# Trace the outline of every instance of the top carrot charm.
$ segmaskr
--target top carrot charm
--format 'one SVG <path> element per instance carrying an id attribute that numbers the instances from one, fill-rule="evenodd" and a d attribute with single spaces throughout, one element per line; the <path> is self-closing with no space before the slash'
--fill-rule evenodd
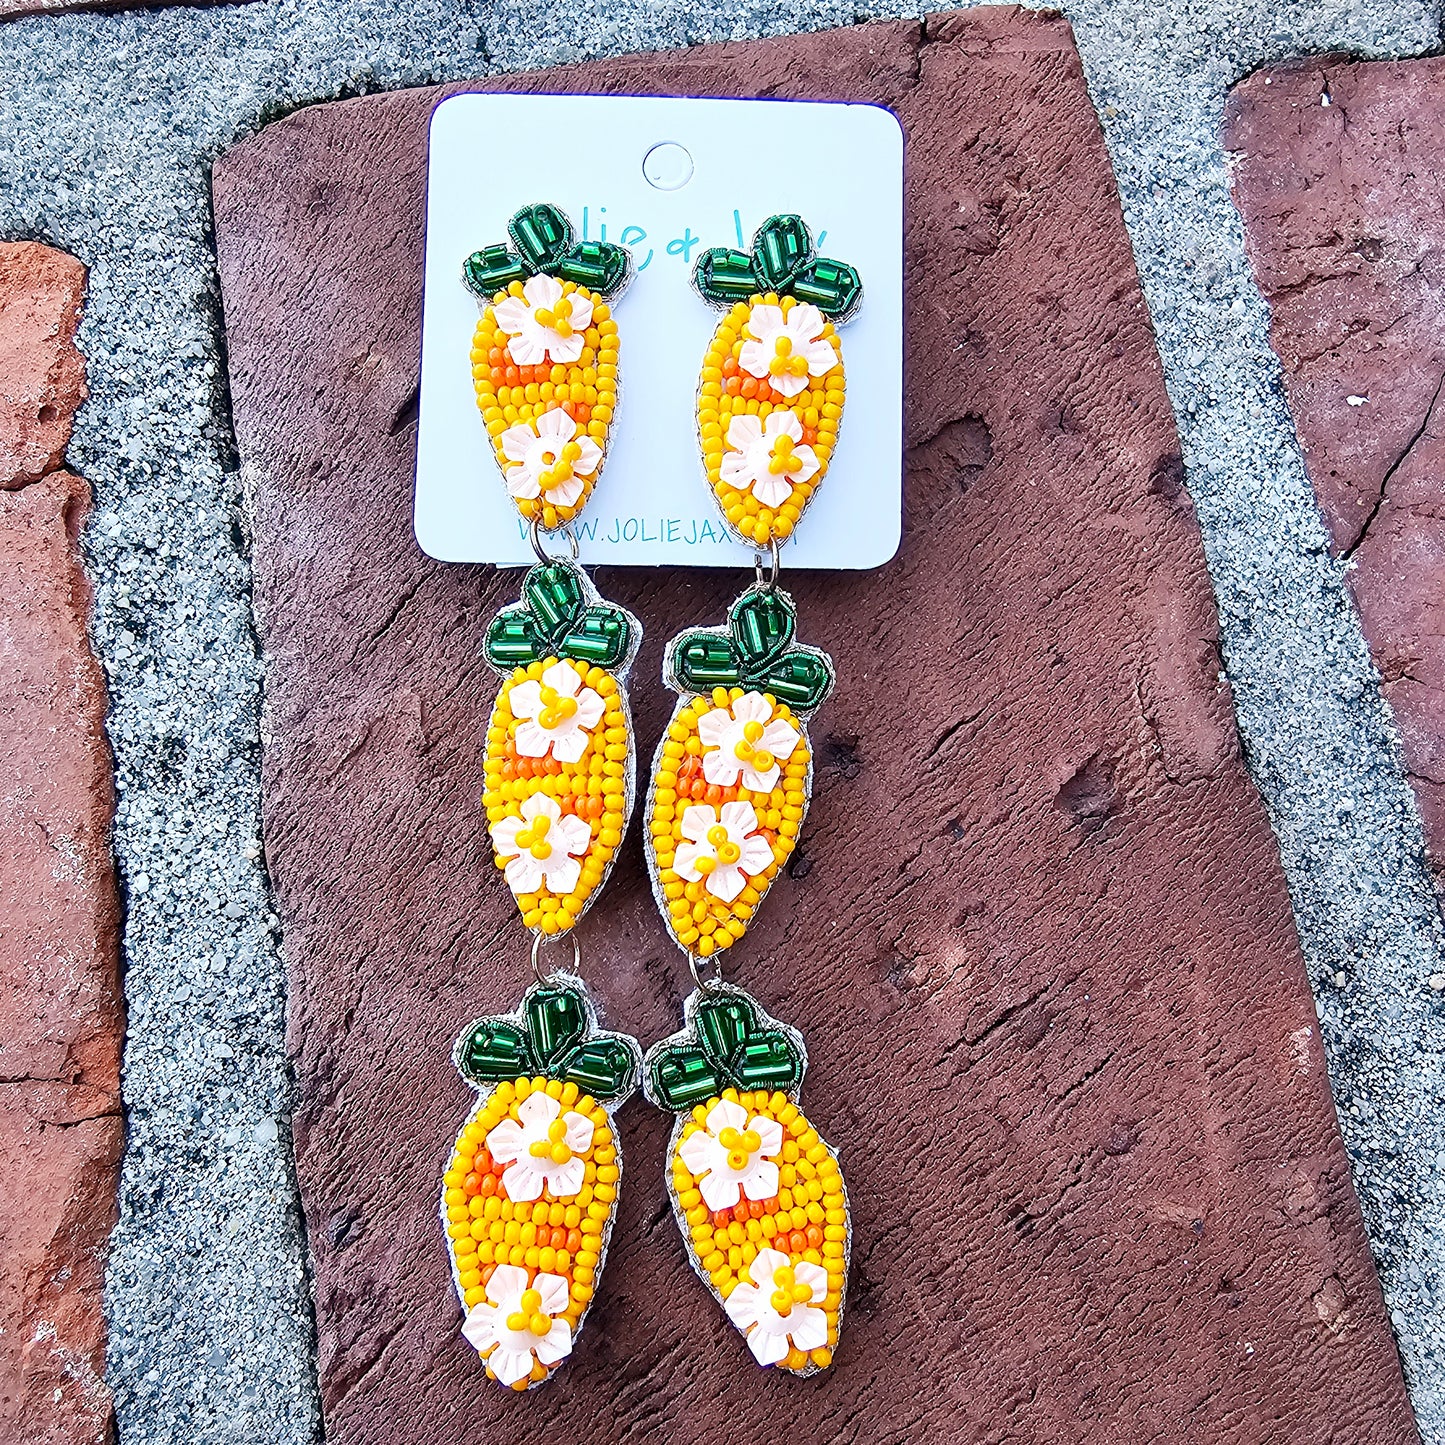
<path id="1" fill-rule="evenodd" d="M 557 207 L 540 202 L 517 211 L 507 226 L 512 245 L 494 244 L 472 254 L 463 265 L 463 280 L 483 305 L 470 358 L 476 398 L 508 489 L 523 519 L 550 532 L 565 526 L 584 508 L 602 468 L 618 394 L 618 331 L 609 306 L 630 282 L 633 268 L 627 249 L 609 242 L 575 241 L 572 224 Z"/>
<path id="2" fill-rule="evenodd" d="M 746 544 L 767 548 L 788 538 L 826 474 L 836 443 L 844 401 L 844 369 L 837 327 L 853 317 L 862 302 L 862 282 L 854 267 L 816 255 L 810 231 L 800 216 L 780 215 L 769 218 L 757 231 L 750 252 L 715 247 L 701 254 L 694 269 L 693 284 L 703 299 L 727 311 L 716 329 L 703 363 L 698 399 L 699 437 L 708 481 L 731 532 Z"/>

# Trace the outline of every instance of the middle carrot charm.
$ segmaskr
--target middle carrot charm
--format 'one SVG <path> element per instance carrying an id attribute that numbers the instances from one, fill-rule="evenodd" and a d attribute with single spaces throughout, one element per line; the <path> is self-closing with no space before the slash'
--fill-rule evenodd
<path id="1" fill-rule="evenodd" d="M 833 674 L 827 657 L 816 649 L 794 644 L 795 612 L 790 595 L 758 586 L 734 602 L 727 626 L 686 631 L 670 642 L 664 657 L 664 682 L 681 695 L 655 761 L 646 810 L 647 842 L 659 908 L 676 943 L 687 952 L 706 959 L 740 941 L 779 870 L 793 851 L 810 796 L 813 767 L 805 721 L 833 688 Z"/>

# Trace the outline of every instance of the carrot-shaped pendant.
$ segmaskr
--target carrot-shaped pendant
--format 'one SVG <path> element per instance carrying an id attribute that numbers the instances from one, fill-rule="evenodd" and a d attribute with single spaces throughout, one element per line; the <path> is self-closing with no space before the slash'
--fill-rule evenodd
<path id="1" fill-rule="evenodd" d="M 677 1115 L 669 1145 L 668 1190 L 690 1260 L 746 1341 L 756 1361 L 805 1376 L 830 1365 L 842 1321 L 851 1236 L 847 1197 L 837 1155 L 806 1118 L 796 1103 L 807 1060 L 799 1032 L 774 1020 L 743 990 L 719 982 L 699 987 L 685 1002 L 685 1029 L 649 1049 L 643 1064 L 643 1089 L 650 1102 Z"/>
<path id="2" fill-rule="evenodd" d="M 571 1353 L 598 1283 L 617 1206 L 622 1159 L 612 1113 L 637 1087 L 641 1052 L 632 1037 L 599 1030 L 595 1008 L 576 969 L 581 956 L 573 929 L 601 889 L 627 826 L 634 794 L 635 754 L 625 683 L 642 636 L 636 617 L 604 601 L 575 560 L 548 555 L 539 534 L 565 528 L 587 502 L 602 467 L 617 394 L 617 331 L 605 301 L 625 286 L 632 264 L 622 247 L 575 242 L 568 219 L 552 205 L 532 205 L 514 215 L 508 228 L 513 245 L 489 246 L 466 260 L 462 279 L 483 303 L 470 361 L 477 400 L 509 494 L 527 523 L 538 563 L 524 576 L 521 601 L 500 610 L 488 629 L 483 654 L 501 678 L 486 732 L 484 808 L 494 857 L 532 937 L 532 967 L 537 979 L 515 1012 L 476 1019 L 458 1037 L 453 1061 L 478 1098 L 448 1157 L 440 1202 L 453 1281 L 464 1311 L 462 1335 L 478 1351 L 489 1377 L 518 1392 L 545 1381 Z M 543 975 L 538 956 L 545 939 L 565 932 L 572 939 L 573 972 Z"/>
<path id="3" fill-rule="evenodd" d="M 555 558 L 530 568 L 522 583 L 522 602 L 502 610 L 490 625 L 483 654 L 502 677 L 487 733 L 484 801 L 495 860 L 517 902 L 526 928 L 552 936 L 571 930 L 596 896 L 609 872 L 631 811 L 635 779 L 635 751 L 625 680 L 643 634 L 639 621 L 624 609 L 603 601 L 581 567 Z"/>
<path id="4" fill-rule="evenodd" d="M 760 1364 L 807 1376 L 831 1365 L 841 1323 L 852 1234 L 840 1160 L 797 1106 L 807 1057 L 800 1033 L 770 1018 L 748 993 L 722 981 L 721 959 L 746 933 L 798 839 L 810 801 L 814 762 L 806 724 L 836 683 L 828 655 L 797 643 L 795 604 L 778 586 L 782 548 L 825 478 L 837 440 L 844 399 L 842 352 L 837 330 L 861 305 L 862 283 L 853 267 L 817 256 L 810 231 L 797 215 L 768 218 L 747 252 L 716 248 L 702 254 L 692 276 L 701 297 L 724 311 L 704 359 L 697 401 L 698 435 L 707 482 L 734 536 L 756 547 L 758 580 L 730 608 L 726 625 L 683 631 L 666 647 L 662 678 L 680 697 L 656 755 L 646 808 L 648 862 L 659 909 L 698 986 L 685 1003 L 685 1028 L 647 1051 L 643 1089 L 650 1102 L 675 1114 L 666 1182 L 689 1257 Z"/>
<path id="5" fill-rule="evenodd" d="M 619 335 L 609 306 L 629 284 L 633 269 L 629 251 L 612 243 L 576 241 L 571 221 L 555 206 L 539 202 L 517 211 L 507 226 L 512 245 L 494 244 L 472 254 L 463 266 L 463 280 L 482 306 L 470 355 L 475 396 L 508 491 L 523 519 L 548 532 L 571 522 L 588 502 L 604 461 L 619 393 Z"/>
<path id="6" fill-rule="evenodd" d="M 726 626 L 688 630 L 670 641 L 664 657 L 664 682 L 681 695 L 656 755 L 646 807 L 646 846 L 658 906 L 676 944 L 690 954 L 708 959 L 740 941 L 796 842 L 810 801 L 813 766 L 806 721 L 835 683 L 830 660 L 822 651 L 794 643 L 797 616 L 789 594 L 760 583 L 733 603 Z"/>
<path id="7" fill-rule="evenodd" d="M 788 539 L 825 479 L 837 443 L 845 399 L 845 378 L 841 342 L 837 329 L 855 314 L 862 301 L 862 284 L 854 267 L 816 255 L 810 230 L 798 215 L 771 216 L 759 229 L 749 252 L 716 248 L 702 253 L 693 271 L 694 286 L 703 298 L 723 311 L 703 360 L 697 402 L 698 433 L 707 480 L 730 531 L 742 542 L 766 549 Z"/>
<path id="8" fill-rule="evenodd" d="M 453 1148 L 444 1178 L 441 1208 L 456 1291 L 466 1314 L 461 1332 L 480 1354 L 490 1379 L 521 1391 L 546 1380 L 572 1352 L 603 1266 L 617 1205 L 623 1159 L 612 1114 L 636 1088 L 641 1054 L 635 1039 L 598 1030 L 595 1011 L 580 977 L 556 974 L 529 989 L 516 1013 L 474 1020 L 458 1038 L 453 1061 L 479 1097 Z"/>
<path id="9" fill-rule="evenodd" d="M 641 1050 L 627 1035 L 601 1032 L 581 978 L 555 973 L 529 990 L 516 1013 L 478 1019 L 463 1032 L 453 1053 L 457 1068 L 480 1096 L 450 1155 L 441 1204 L 456 1288 L 466 1312 L 462 1333 L 481 1355 L 489 1376 L 518 1391 L 544 1381 L 571 1352 L 601 1271 L 620 1186 L 621 1152 L 611 1113 L 636 1087 Z M 635 764 L 625 680 L 642 635 L 636 617 L 602 600 L 580 567 L 553 558 L 527 571 L 521 602 L 500 611 L 488 630 L 483 654 L 503 677 L 487 731 L 484 802 L 495 859 L 533 936 L 533 968 L 543 939 L 570 931 L 595 897 L 610 869 L 631 811 Z"/>
<path id="10" fill-rule="evenodd" d="M 807 1056 L 800 1034 L 774 1020 L 743 990 L 712 979 L 686 1000 L 684 1029 L 647 1052 L 642 1083 L 649 1101 L 678 1115 L 669 1150 L 668 1187 L 690 1259 L 761 1363 L 808 1375 L 831 1364 L 842 1315 L 850 1237 L 847 1201 L 838 1159 L 797 1106 Z M 805 721 L 833 687 L 834 673 L 825 653 L 795 643 L 795 613 L 789 595 L 762 582 L 733 603 L 726 626 L 685 632 L 668 644 L 663 677 L 681 696 L 655 760 L 647 807 L 647 850 L 658 906 L 674 939 L 692 960 L 719 959 L 743 936 L 799 836 L 811 793 L 812 759 Z"/>

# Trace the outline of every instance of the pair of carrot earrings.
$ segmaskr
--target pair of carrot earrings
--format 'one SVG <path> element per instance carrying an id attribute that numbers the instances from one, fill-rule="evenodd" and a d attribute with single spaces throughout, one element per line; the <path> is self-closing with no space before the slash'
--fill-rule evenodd
<path id="1" fill-rule="evenodd" d="M 837 330 L 863 299 L 855 269 L 819 256 L 799 216 L 770 217 L 748 251 L 708 250 L 693 270 L 694 289 L 723 312 L 702 363 L 696 421 L 706 477 L 732 534 L 759 550 L 758 579 L 731 605 L 726 625 L 684 631 L 667 645 L 662 680 L 680 696 L 655 757 L 646 803 L 645 846 L 657 904 L 693 975 L 682 1030 L 644 1052 L 631 1036 L 602 1030 L 582 977 L 575 928 L 610 873 L 634 803 L 636 760 L 625 682 L 642 637 L 638 618 L 603 599 L 574 559 L 548 555 L 542 534 L 564 531 L 587 503 L 601 473 L 619 395 L 619 330 L 610 308 L 632 277 L 630 254 L 612 243 L 579 241 L 556 206 L 535 204 L 511 218 L 509 240 L 471 255 L 463 277 L 482 307 L 470 357 L 476 396 L 498 463 L 539 558 L 522 583 L 522 600 L 495 616 L 484 653 L 503 679 L 487 730 L 484 798 L 494 855 L 532 936 L 534 981 L 515 1012 L 476 1020 L 458 1038 L 454 1062 L 479 1096 L 448 1160 L 441 1208 L 466 1337 L 498 1383 L 520 1391 L 546 1380 L 571 1353 L 599 1283 L 618 1200 L 623 1158 L 614 1114 L 639 1085 L 649 1102 L 674 1114 L 666 1182 L 689 1259 L 761 1364 L 807 1376 L 831 1364 L 843 1313 L 850 1240 L 847 1198 L 836 1154 L 797 1107 L 807 1058 L 802 1037 L 721 976 L 721 957 L 742 938 L 797 840 L 810 798 L 813 762 L 806 724 L 836 680 L 827 655 L 795 642 L 795 605 L 778 583 L 779 551 L 827 473 L 843 411 L 844 371 Z M 573 943 L 570 969 L 543 971 L 542 944 L 565 935 Z"/>

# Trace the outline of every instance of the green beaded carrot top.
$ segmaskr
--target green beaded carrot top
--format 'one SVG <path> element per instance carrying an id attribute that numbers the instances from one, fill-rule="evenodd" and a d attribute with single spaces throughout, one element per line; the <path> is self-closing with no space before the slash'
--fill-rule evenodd
<path id="1" fill-rule="evenodd" d="M 605 299 L 612 299 L 624 289 L 633 272 L 630 254 L 624 247 L 603 241 L 577 241 L 571 221 L 559 208 L 546 202 L 524 207 L 512 216 L 507 228 L 513 246 L 497 242 L 471 254 L 463 265 L 463 281 L 474 294 L 485 301 L 514 282 L 545 273 L 587 288 Z"/>
<path id="2" fill-rule="evenodd" d="M 740 989 L 716 983 L 694 994 L 687 1004 L 687 1027 L 650 1048 L 645 1058 L 643 1084 L 648 1101 L 673 1112 L 683 1112 L 731 1087 L 743 1090 L 772 1089 L 791 1094 L 800 1087 L 806 1066 L 806 1052 L 799 1032 L 763 1016 L 752 998 Z"/>
<path id="3" fill-rule="evenodd" d="M 638 639 L 628 612 L 590 597 L 595 596 L 580 569 L 567 561 L 553 561 L 530 568 L 522 584 L 522 602 L 503 608 L 491 622 L 484 645 L 484 655 L 492 666 L 503 672 L 547 658 L 571 659 L 614 670 L 628 658 Z"/>
<path id="4" fill-rule="evenodd" d="M 738 686 L 767 692 L 802 715 L 817 709 L 831 690 L 835 677 L 824 652 L 795 642 L 796 610 L 789 593 L 761 586 L 749 589 L 733 603 L 725 627 L 686 630 L 670 642 L 664 660 L 664 678 L 679 692 L 707 693 L 716 687 Z"/>
<path id="5" fill-rule="evenodd" d="M 619 1102 L 636 1088 L 641 1061 L 637 1043 L 628 1036 L 597 1029 L 595 1014 L 583 990 L 561 979 L 529 988 L 518 1014 L 477 1019 L 458 1039 L 453 1058 L 461 1074 L 477 1088 L 536 1074 L 575 1085 L 603 1103 Z"/>
<path id="6" fill-rule="evenodd" d="M 816 255 L 810 229 L 799 215 L 775 215 L 766 220 L 756 233 L 750 251 L 716 247 L 701 253 L 693 269 L 693 286 L 710 304 L 725 308 L 763 292 L 794 296 L 798 301 L 814 305 L 822 315 L 839 325 L 853 317 L 863 302 L 863 285 L 857 269 L 849 264 Z"/>

